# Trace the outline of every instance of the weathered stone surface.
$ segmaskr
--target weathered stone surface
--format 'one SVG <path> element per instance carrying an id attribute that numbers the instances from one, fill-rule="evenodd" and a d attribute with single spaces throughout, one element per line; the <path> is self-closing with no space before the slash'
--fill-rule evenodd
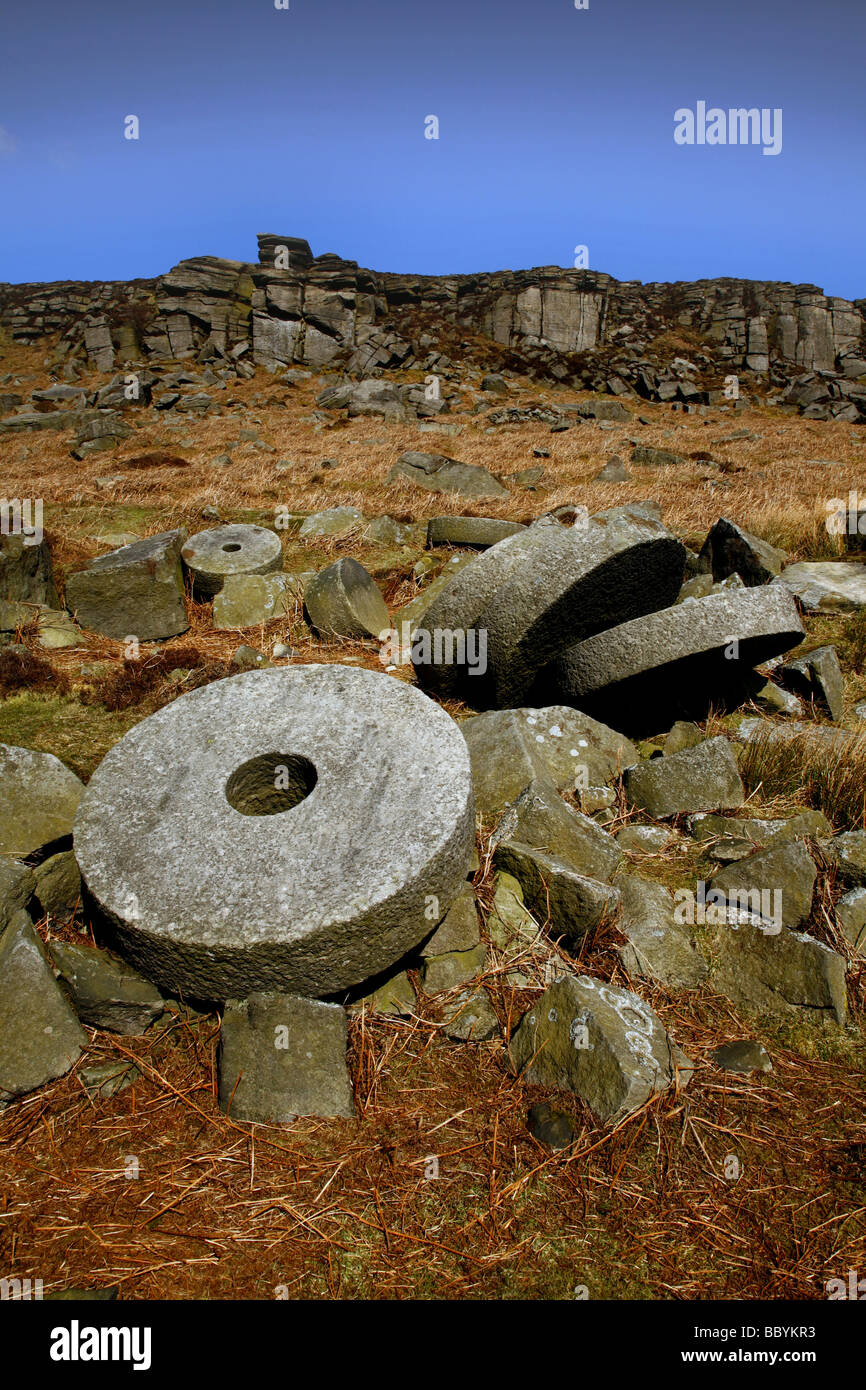
<path id="1" fill-rule="evenodd" d="M 65 610 L 53 610 L 44 608 L 39 611 L 37 626 L 37 640 L 40 647 L 50 650 L 58 650 L 82 645 L 82 635 Z"/>
<path id="2" fill-rule="evenodd" d="M 648 825 L 633 824 L 626 826 L 616 834 L 616 843 L 627 853 L 644 855 L 658 853 L 672 842 L 672 831 L 666 828 Z"/>
<path id="3" fill-rule="evenodd" d="M 805 634 L 792 599 L 782 586 L 774 585 L 756 589 L 739 589 L 668 607 L 600 632 L 564 652 L 554 664 L 549 679 L 559 701 L 577 705 L 631 731 L 649 730 L 673 711 L 704 715 L 708 706 L 728 692 L 740 692 L 751 668 L 797 645 Z"/>
<path id="4" fill-rule="evenodd" d="M 0 1102 L 29 1092 L 64 1074 L 74 1065 L 88 1039 L 54 977 L 43 946 L 25 912 L 18 911 L 0 938 Z"/>
<path id="5" fill-rule="evenodd" d="M 35 896 L 42 911 L 56 917 L 68 917 L 72 915 L 81 896 L 81 883 L 79 870 L 74 855 L 70 850 L 51 855 L 34 869 L 35 887 Z"/>
<path id="6" fill-rule="evenodd" d="M 825 646 L 812 650 L 801 657 L 792 659 L 776 669 L 775 674 L 782 684 L 808 701 L 814 701 L 828 713 L 833 720 L 840 721 L 844 715 L 844 681 L 835 647 Z"/>
<path id="7" fill-rule="evenodd" d="M 433 894 L 444 914 L 463 884 L 475 839 L 469 754 L 457 724 L 418 690 L 384 674 L 337 665 L 296 665 L 238 675 L 184 695 L 137 726 L 112 748 L 92 777 L 75 821 L 75 849 L 85 881 L 116 927 L 123 955 L 155 983 L 193 998 L 226 999 L 277 988 L 317 997 L 350 988 L 388 969 L 429 934 L 428 899 Z"/>
<path id="8" fill-rule="evenodd" d="M 157 989 L 118 958 L 99 948 L 54 940 L 49 947 L 50 957 L 81 1021 L 90 1025 L 123 1035 L 141 1035 L 164 1012 L 164 1001 Z"/>
<path id="9" fill-rule="evenodd" d="M 832 837 L 832 828 L 826 817 L 819 811 L 805 810 L 792 817 L 784 819 L 738 818 L 724 815 L 698 814 L 690 819 L 689 828 L 694 838 L 700 841 L 716 841 L 712 851 L 714 857 L 729 862 L 744 859 L 755 851 L 776 842 L 809 838 L 821 839 Z"/>
<path id="10" fill-rule="evenodd" d="M 231 575 L 226 578 L 220 591 L 215 595 L 213 605 L 213 627 L 219 630 L 242 628 L 268 622 L 275 618 L 291 615 L 303 600 L 303 589 L 298 576 L 281 573 L 260 575 Z"/>
<path id="11" fill-rule="evenodd" d="M 841 878 L 846 882 L 866 886 L 866 831 L 856 830 L 842 833 L 834 837 L 826 848 L 834 863 Z"/>
<path id="12" fill-rule="evenodd" d="M 75 813 L 84 788 L 80 780 L 53 755 L 0 743 L 0 854 L 26 856 L 71 833 Z"/>
<path id="13" fill-rule="evenodd" d="M 587 1103 L 600 1121 L 613 1123 L 645 1104 L 653 1095 L 686 1081 L 692 1066 L 675 1045 L 655 1013 L 636 994 L 589 977 L 567 977 L 550 988 L 523 1017 L 511 1040 L 512 1059 L 526 1081 L 572 1091 Z"/>
<path id="14" fill-rule="evenodd" d="M 441 516 L 429 519 L 427 529 L 427 542 L 430 546 L 453 545 L 489 548 L 502 540 L 525 530 L 524 524 L 494 518 Z"/>
<path id="15" fill-rule="evenodd" d="M 452 556 L 439 575 L 429 582 L 417 597 L 404 606 L 395 616 L 395 628 L 409 639 L 420 623 L 424 615 L 435 599 L 450 585 L 453 578 L 459 570 L 474 562 L 477 557 L 469 551 Z M 408 639 L 406 643 L 407 648 L 412 647 Z"/>
<path id="16" fill-rule="evenodd" d="M 180 554 L 186 532 L 175 530 L 136 542 L 97 558 L 85 570 L 69 575 L 66 584 L 66 602 L 81 626 L 119 640 L 133 635 L 142 640 L 156 640 L 178 635 L 188 629 Z"/>
<path id="17" fill-rule="evenodd" d="M 852 889 L 843 895 L 836 904 L 836 919 L 849 943 L 862 954 L 866 954 L 866 888 L 860 886 Z"/>
<path id="18" fill-rule="evenodd" d="M 500 1031 L 498 1019 L 486 991 L 482 988 L 462 991 L 443 1007 L 443 1032 L 454 1041 L 481 1042 L 495 1036 Z"/>
<path id="19" fill-rule="evenodd" d="M 282 569 L 282 547 L 279 535 L 270 529 L 250 524 L 229 524 L 195 534 L 184 544 L 181 553 L 184 564 L 192 576 L 196 592 L 203 597 L 210 597 L 219 592 L 229 576 L 271 574 Z"/>
<path id="20" fill-rule="evenodd" d="M 343 557 L 316 574 L 306 586 L 304 596 L 307 612 L 311 625 L 321 634 L 352 638 L 378 637 L 390 627 L 388 611 L 379 588 L 366 569 L 351 557 Z"/>
<path id="21" fill-rule="evenodd" d="M 494 863 L 497 868 L 510 874 L 519 882 L 527 908 L 535 913 L 541 923 L 548 922 L 551 935 L 575 943 L 619 907 L 620 895 L 618 889 L 579 872 L 562 859 L 514 840 L 504 840 L 497 845 L 494 855 Z"/>
<path id="22" fill-rule="evenodd" d="M 832 561 L 800 562 L 788 566 L 781 572 L 781 580 L 795 595 L 807 611 L 833 613 L 854 611 L 866 605 L 866 565 L 856 562 Z"/>
<path id="23" fill-rule="evenodd" d="M 482 942 L 465 951 L 455 951 L 435 956 L 425 956 L 422 975 L 424 991 L 428 994 L 434 994 L 450 990 L 466 984 L 482 972 L 486 962 L 487 948 Z"/>
<path id="24" fill-rule="evenodd" d="M 581 712 L 563 706 L 490 711 L 463 722 L 460 726 L 470 752 L 477 812 L 490 822 L 534 780 L 547 781 L 560 790 L 574 790 L 576 783 L 587 786 L 603 786 L 614 779 L 626 767 L 638 762 L 638 749 L 627 738 Z"/>
<path id="25" fill-rule="evenodd" d="M 35 890 L 35 876 L 29 867 L 11 858 L 0 856 L 0 937 L 12 918 L 26 908 Z"/>
<path id="26" fill-rule="evenodd" d="M 557 1151 L 567 1148 L 575 1140 L 575 1132 L 572 1120 L 564 1113 L 545 1102 L 531 1106 L 527 1118 L 529 1132 L 540 1142 Z"/>
<path id="27" fill-rule="evenodd" d="M 634 874 L 620 874 L 615 881 L 620 894 L 622 911 L 618 926 L 629 943 L 620 949 L 620 956 L 629 975 L 647 977 L 677 988 L 696 988 L 707 976 L 707 965 L 687 927 L 677 921 L 675 902 L 670 892 L 660 884 L 652 882 Z"/>
<path id="28" fill-rule="evenodd" d="M 660 820 L 684 812 L 732 808 L 742 805 L 745 799 L 745 791 L 731 747 L 727 739 L 720 736 L 705 741 L 695 748 L 638 763 L 624 772 L 624 785 L 629 800 Z"/>
<path id="29" fill-rule="evenodd" d="M 363 1008 L 368 1012 L 399 1016 L 409 1016 L 417 1011 L 417 998 L 406 971 L 401 971 L 391 977 L 369 994 L 362 997 L 351 1007 L 355 1010 Z"/>
<path id="30" fill-rule="evenodd" d="M 303 1115 L 355 1117 L 352 1088 L 346 1061 L 347 1026 L 345 1010 L 337 1005 L 278 993 L 254 993 L 244 1001 L 229 1001 L 224 1012 L 220 1035 L 219 1080 L 219 1107 L 236 1120 L 283 1124 Z"/>
<path id="31" fill-rule="evenodd" d="M 471 950 L 479 944 L 480 933 L 474 893 L 470 884 L 466 883 L 461 889 L 448 911 L 430 938 L 421 949 L 422 957 L 431 957 Z"/>
<path id="32" fill-rule="evenodd" d="M 690 466 L 690 461 L 675 453 L 670 451 L 649 446 L 638 445 L 632 450 L 631 461 L 635 464 L 643 467 Z"/>
<path id="33" fill-rule="evenodd" d="M 630 481 L 632 476 L 619 456 L 612 456 L 595 477 L 595 482 L 617 482 Z"/>
<path id="34" fill-rule="evenodd" d="M 509 837 L 562 859 L 581 873 L 602 881 L 610 881 L 623 859 L 623 853 L 611 835 L 589 817 L 573 809 L 566 804 L 549 781 L 534 779 L 523 791 L 506 814 L 509 826 Z"/>
<path id="35" fill-rule="evenodd" d="M 755 1071 L 768 1072 L 773 1070 L 769 1055 L 761 1044 L 753 1041 L 743 1040 L 727 1043 L 713 1050 L 711 1054 L 713 1060 L 720 1069 L 745 1074 Z"/>
<path id="36" fill-rule="evenodd" d="M 740 910 L 753 912 L 758 916 L 768 916 L 762 907 L 768 904 L 771 915 L 776 909 L 782 924 L 790 928 L 802 927 L 809 918 L 817 872 L 814 862 L 802 840 L 777 839 L 771 846 L 729 865 L 713 876 L 710 887 L 725 894 L 729 907 L 732 903 Z"/>
<path id="37" fill-rule="evenodd" d="M 682 581 L 685 547 L 658 522 L 644 518 L 611 515 L 568 528 L 545 528 L 544 539 L 521 564 L 510 567 L 503 583 L 478 617 L 478 629 L 487 632 L 487 673 L 481 680 L 485 701 L 498 707 L 517 705 L 526 696 L 540 672 L 576 640 L 589 637 L 623 617 L 635 618 L 674 601 Z"/>
<path id="38" fill-rule="evenodd" d="M 784 928 L 774 935 L 747 921 L 735 925 L 725 924 L 707 932 L 701 943 L 710 965 L 709 983 L 713 989 L 729 998 L 735 1005 L 757 1013 L 793 1015 L 802 1010 L 805 1016 L 844 1022 L 847 1010 L 844 959 L 822 943 L 804 933 L 796 933 Z"/>
<path id="39" fill-rule="evenodd" d="M 450 492 L 465 496 L 488 497 L 503 497 L 508 495 L 508 490 L 496 478 L 480 465 L 466 464 L 443 455 L 426 453 L 411 450 L 403 453 L 387 476 L 385 481 L 391 483 L 406 479 L 429 491 Z"/>
<path id="40" fill-rule="evenodd" d="M 14 534 L 0 534 L 0 599 L 15 602 L 21 601 L 58 607 L 60 602 L 53 575 L 50 547 L 47 540 L 43 538 L 36 543 L 36 535 Z"/>
<path id="41" fill-rule="evenodd" d="M 721 518 L 711 529 L 700 552 L 699 563 L 711 573 L 714 581 L 719 581 L 737 573 L 748 587 L 765 584 L 780 574 L 787 559 L 785 552 L 752 535 L 727 518 Z"/>
<path id="42" fill-rule="evenodd" d="M 306 539 L 328 536 L 344 535 L 360 526 L 364 521 L 363 513 L 357 508 L 347 506 L 327 509 L 310 515 L 301 524 L 298 535 Z"/>

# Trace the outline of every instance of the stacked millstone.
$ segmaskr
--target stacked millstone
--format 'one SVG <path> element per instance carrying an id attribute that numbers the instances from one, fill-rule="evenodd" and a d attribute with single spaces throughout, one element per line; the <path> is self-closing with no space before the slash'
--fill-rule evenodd
<path id="1" fill-rule="evenodd" d="M 392 969 L 443 921 L 463 888 L 474 845 L 474 812 L 469 753 L 458 727 L 442 709 L 415 688 L 379 673 L 345 667 L 311 665 L 251 672 L 191 692 L 137 726 L 104 758 L 82 798 L 74 826 L 75 851 L 87 889 L 102 910 L 122 957 L 171 994 L 224 1004 L 220 1083 L 221 1103 L 240 1119 L 279 1120 L 307 1113 L 347 1115 L 354 1113 L 345 1057 L 345 1010 L 335 1002 Z"/>

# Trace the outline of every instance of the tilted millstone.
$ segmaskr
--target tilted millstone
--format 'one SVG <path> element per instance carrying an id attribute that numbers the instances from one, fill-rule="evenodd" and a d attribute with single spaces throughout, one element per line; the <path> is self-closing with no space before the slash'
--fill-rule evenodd
<path id="1" fill-rule="evenodd" d="M 702 713 L 713 701 L 740 696 L 753 667 L 798 645 L 805 634 L 792 597 L 782 585 L 774 584 L 759 588 L 730 590 L 650 613 L 601 632 L 566 650 L 545 674 L 545 693 L 559 702 L 576 705 L 631 733 L 649 730 L 675 713 Z"/>
<path id="2" fill-rule="evenodd" d="M 379 589 L 369 572 L 358 562 L 350 557 L 343 557 L 315 575 L 307 585 L 304 594 L 304 601 L 311 624 L 320 634 L 359 639 L 379 636 L 388 630 L 390 621 L 386 605 Z"/>
<path id="3" fill-rule="evenodd" d="M 172 993 L 211 1000 L 241 999 L 256 991 L 323 997 L 356 986 L 390 967 L 428 936 L 463 886 L 474 844 L 474 813 L 469 753 L 456 722 L 417 689 L 382 673 L 334 665 L 302 665 L 245 673 L 190 692 L 136 726 L 105 757 L 85 790 L 74 827 L 75 851 L 88 888 L 116 928 L 118 950 L 144 975 Z"/>
<path id="4" fill-rule="evenodd" d="M 220 591 L 229 576 L 270 574 L 282 569 L 282 544 L 278 534 L 266 528 L 250 524 L 229 524 L 198 533 L 187 541 L 181 552 L 184 563 L 192 576 L 196 592 L 203 597 L 213 596 Z"/>

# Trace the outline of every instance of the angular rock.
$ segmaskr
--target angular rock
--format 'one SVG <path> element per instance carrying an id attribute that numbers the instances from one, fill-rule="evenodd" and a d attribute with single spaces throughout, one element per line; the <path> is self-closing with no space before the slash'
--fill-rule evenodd
<path id="1" fill-rule="evenodd" d="M 50 856 L 34 869 L 35 887 L 35 896 L 42 911 L 56 917 L 68 917 L 72 915 L 81 897 L 81 878 L 74 855 L 70 850 Z"/>
<path id="2" fill-rule="evenodd" d="M 709 531 L 699 556 L 700 565 L 711 573 L 714 581 L 723 580 L 736 572 L 747 586 L 763 585 L 779 575 L 788 558 L 785 552 L 752 535 L 728 519 L 722 517 Z"/>
<path id="3" fill-rule="evenodd" d="M 615 482 L 630 481 L 632 476 L 619 456 L 612 456 L 595 478 L 595 482 Z"/>
<path id="4" fill-rule="evenodd" d="M 767 1072 L 772 1071 L 772 1064 L 765 1048 L 758 1042 L 742 1040 L 725 1044 L 713 1050 L 710 1055 L 717 1066 L 724 1070 L 746 1074 L 756 1071 Z"/>
<path id="5" fill-rule="evenodd" d="M 642 1106 L 655 1095 L 687 1080 L 692 1068 L 648 1005 L 633 993 L 589 977 L 567 977 L 552 986 L 523 1017 L 512 1038 L 511 1053 L 515 1066 L 527 1082 L 570 1090 L 584 1100 L 602 1123 L 614 1123 Z"/>
<path id="6" fill-rule="evenodd" d="M 298 534 L 306 539 L 330 536 L 344 535 L 361 525 L 364 521 L 363 513 L 356 507 L 342 507 L 332 508 L 309 515 L 301 524 Z"/>
<path id="7" fill-rule="evenodd" d="M 350 638 L 378 637 L 390 629 L 390 620 L 384 600 L 378 587 L 366 569 L 351 557 L 343 557 L 316 574 L 306 586 L 304 596 L 306 609 L 311 625 L 321 634 Z"/>
<path id="8" fill-rule="evenodd" d="M 250 524 L 229 524 L 198 533 L 190 538 L 183 546 L 181 553 L 184 564 L 192 577 L 196 593 L 202 597 L 210 597 L 220 592 L 228 576 L 249 575 L 267 575 L 282 570 L 282 545 L 279 535 L 270 529 Z"/>
<path id="9" fill-rule="evenodd" d="M 798 928 L 805 924 L 810 915 L 817 870 L 810 854 L 801 840 L 777 840 L 768 849 L 760 850 L 724 868 L 711 879 L 711 888 L 724 893 L 729 905 L 734 904 L 738 910 L 753 912 L 756 916 L 771 917 L 789 928 Z"/>
<path id="10" fill-rule="evenodd" d="M 337 1005 L 285 994 L 255 993 L 244 1001 L 229 1001 L 224 1012 L 220 1034 L 219 1067 L 219 1105 L 232 1119 L 272 1123 L 287 1123 L 302 1115 L 355 1117 L 352 1088 L 346 1061 L 347 1027 L 345 1010 Z"/>
<path id="11" fill-rule="evenodd" d="M 822 943 L 804 933 L 796 933 L 783 928 L 776 935 L 750 923 L 742 922 L 738 925 L 720 925 L 701 943 L 710 963 L 709 985 L 737 1005 L 752 1012 L 794 1016 L 801 1010 L 804 1016 L 845 1022 L 847 1010 L 844 959 Z"/>
<path id="12" fill-rule="evenodd" d="M 500 1030 L 498 1018 L 484 989 L 462 991 L 453 1001 L 449 1001 L 443 1008 L 443 1032 L 454 1041 L 481 1042 L 495 1036 Z"/>
<path id="13" fill-rule="evenodd" d="M 690 461 L 670 451 L 643 445 L 636 445 L 632 451 L 631 460 L 634 464 L 645 467 L 690 466 Z"/>
<path id="14" fill-rule="evenodd" d="M 845 936 L 855 950 L 866 955 L 866 888 L 860 886 L 850 890 L 840 898 L 836 905 L 836 919 Z"/>
<path id="15" fill-rule="evenodd" d="M 66 584 L 66 603 L 82 627 L 119 640 L 135 635 L 140 640 L 156 640 L 178 635 L 188 629 L 180 554 L 186 531 L 175 530 L 127 545 L 93 560 L 86 570 L 69 575 Z"/>
<path id="16" fill-rule="evenodd" d="M 866 831 L 857 830 L 842 833 L 834 837 L 826 848 L 836 867 L 839 874 L 843 881 L 858 885 L 866 885 Z"/>
<path id="17" fill-rule="evenodd" d="M 433 957 L 452 953 L 469 951 L 478 946 L 480 939 L 480 933 L 474 893 L 470 884 L 466 883 L 460 891 L 446 914 L 430 938 L 421 949 L 422 957 Z"/>
<path id="18" fill-rule="evenodd" d="M 666 828 L 647 825 L 632 824 L 626 826 L 616 834 L 616 843 L 628 853 L 647 854 L 654 854 L 659 852 L 672 842 L 672 832 Z"/>
<path id="19" fill-rule="evenodd" d="M 17 534 L 0 534 L 0 599 L 12 602 L 25 602 L 33 604 L 45 604 L 53 608 L 59 607 L 60 602 L 54 579 L 49 543 L 44 537 L 38 540 L 35 535 Z"/>
<path id="20" fill-rule="evenodd" d="M 0 743 L 0 854 L 27 856 L 71 834 L 73 822 L 84 787 L 80 780 L 53 755 Z"/>
<path id="21" fill-rule="evenodd" d="M 730 816 L 699 814 L 690 819 L 689 828 L 695 840 L 716 842 L 711 852 L 714 857 L 729 862 L 744 859 L 755 851 L 776 842 L 808 838 L 819 839 L 832 837 L 832 827 L 822 812 L 806 810 L 786 819 L 735 818 Z"/>
<path id="22" fill-rule="evenodd" d="M 488 548 L 508 537 L 526 530 L 525 524 L 490 518 L 441 516 L 429 519 L 427 527 L 427 542 L 428 546 L 448 545 L 470 546 L 480 548 Z"/>
<path id="23" fill-rule="evenodd" d="M 59 978 L 63 983 L 80 1020 L 92 1026 L 123 1035 L 140 1035 L 164 1012 L 164 1000 L 155 987 L 118 958 L 99 948 L 54 940 L 49 947 L 49 954 Z"/>
<path id="24" fill-rule="evenodd" d="M 218 630 L 247 627 L 268 622 L 275 618 L 290 616 L 303 601 L 303 589 L 298 576 L 281 573 L 261 575 L 229 575 L 213 601 L 213 627 Z"/>
<path id="25" fill-rule="evenodd" d="M 629 800 L 655 818 L 662 819 L 682 813 L 738 807 L 745 801 L 745 791 L 731 746 L 726 738 L 720 736 L 705 741 L 697 747 L 636 764 L 624 772 L 624 787 Z"/>
<path id="26" fill-rule="evenodd" d="M 450 990 L 468 983 L 483 971 L 486 962 L 487 948 L 482 942 L 468 950 L 451 952 L 436 956 L 425 956 L 422 976 L 423 986 L 426 994 L 434 994 Z"/>
<path id="27" fill-rule="evenodd" d="M 620 874 L 615 881 L 620 894 L 622 911 L 618 926 L 629 942 L 618 951 L 626 971 L 634 977 L 647 977 L 674 988 L 696 988 L 707 977 L 707 965 L 687 927 L 677 922 L 675 898 L 661 885 L 632 874 Z"/>
<path id="28" fill-rule="evenodd" d="M 363 996 L 351 1007 L 355 1010 L 365 1008 L 367 1012 L 406 1017 L 416 1013 L 418 1005 L 416 995 L 406 971 L 400 971 L 367 995 Z"/>
<path id="29" fill-rule="evenodd" d="M 406 479 L 427 490 L 441 492 L 450 492 L 465 496 L 488 497 L 506 497 L 509 491 L 482 466 L 463 463 L 440 454 L 432 454 L 411 450 L 403 453 L 385 479 L 387 484 Z"/>
<path id="30" fill-rule="evenodd" d="M 844 686 L 843 677 L 835 647 L 825 646 L 812 650 L 801 657 L 792 659 L 775 669 L 775 674 L 782 684 L 808 701 L 816 703 L 828 713 L 833 720 L 840 721 L 844 715 Z"/>
<path id="31" fill-rule="evenodd" d="M 551 691 L 562 703 L 572 703 L 631 732 L 650 731 L 673 712 L 704 716 L 711 704 L 743 696 L 751 668 L 797 645 L 805 634 L 793 601 L 782 586 L 773 585 L 757 589 L 739 589 L 668 607 L 603 631 L 566 650 L 547 673 Z"/>
<path id="32" fill-rule="evenodd" d="M 580 873 L 560 858 L 514 840 L 506 840 L 497 845 L 494 855 L 495 866 L 516 878 L 521 887 L 527 908 L 535 913 L 541 922 L 548 923 L 551 936 L 577 942 L 617 908 L 620 898 L 618 889 Z"/>
<path id="33" fill-rule="evenodd" d="M 26 908 L 35 891 L 35 876 L 28 866 L 3 855 L 0 859 L 0 937 L 13 918 Z"/>
<path id="34" fill-rule="evenodd" d="M 66 1073 L 77 1061 L 88 1039 L 55 979 L 43 946 L 25 913 L 21 910 L 13 918 L 0 939 L 0 1102 L 28 1093 Z"/>
<path id="35" fill-rule="evenodd" d="M 569 807 L 548 780 L 535 779 L 524 789 L 507 814 L 510 837 L 526 845 L 562 859 L 575 869 L 591 878 L 609 882 L 624 858 L 614 838 L 587 816 Z"/>
<path id="36" fill-rule="evenodd" d="M 799 562 L 788 566 L 781 572 L 781 580 L 796 597 L 807 611 L 829 613 L 852 612 L 866 605 L 866 564 L 855 562 L 833 561 Z"/>
<path id="37" fill-rule="evenodd" d="M 456 722 L 417 689 L 382 673 L 335 664 L 280 666 L 215 682 L 180 697 L 136 726 L 111 749 L 89 782 L 75 821 L 75 849 L 84 881 L 115 927 L 120 951 L 143 975 L 175 994 L 206 1000 L 237 998 L 277 988 L 318 997 L 353 988 L 389 969 L 430 934 L 429 899 L 445 914 L 462 886 L 471 860 L 475 827 L 469 753 Z"/>

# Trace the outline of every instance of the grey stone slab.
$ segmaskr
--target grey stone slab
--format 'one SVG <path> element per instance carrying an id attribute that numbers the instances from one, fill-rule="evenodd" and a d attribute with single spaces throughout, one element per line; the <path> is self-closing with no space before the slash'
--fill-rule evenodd
<path id="1" fill-rule="evenodd" d="M 79 778 L 53 755 L 0 743 L 0 854 L 26 856 L 70 834 L 77 807 L 84 788 Z"/>
<path id="2" fill-rule="evenodd" d="M 0 1102 L 30 1092 L 66 1073 L 75 1064 L 87 1042 L 87 1037 L 55 979 L 43 946 L 26 913 L 19 911 L 0 938 Z"/>
<path id="3" fill-rule="evenodd" d="M 337 1005 L 275 993 L 254 993 L 245 1001 L 229 1001 L 224 1012 L 220 1035 L 219 1070 L 219 1107 L 234 1119 L 271 1123 L 287 1123 L 302 1115 L 354 1117 L 352 1088 L 346 1061 L 347 1025 L 345 1010 Z"/>
<path id="4" fill-rule="evenodd" d="M 696 747 L 672 754 L 639 762 L 624 773 L 624 787 L 629 800 L 656 818 L 663 819 L 677 814 L 739 807 L 745 800 L 745 791 L 731 746 L 726 738 L 720 736 L 705 741 Z"/>
<path id="5" fill-rule="evenodd" d="M 129 544 L 96 559 L 85 570 L 69 575 L 66 584 L 66 603 L 82 627 L 122 641 L 130 635 L 143 640 L 162 639 L 177 635 L 188 629 L 180 552 L 186 532 L 175 530 Z"/>

